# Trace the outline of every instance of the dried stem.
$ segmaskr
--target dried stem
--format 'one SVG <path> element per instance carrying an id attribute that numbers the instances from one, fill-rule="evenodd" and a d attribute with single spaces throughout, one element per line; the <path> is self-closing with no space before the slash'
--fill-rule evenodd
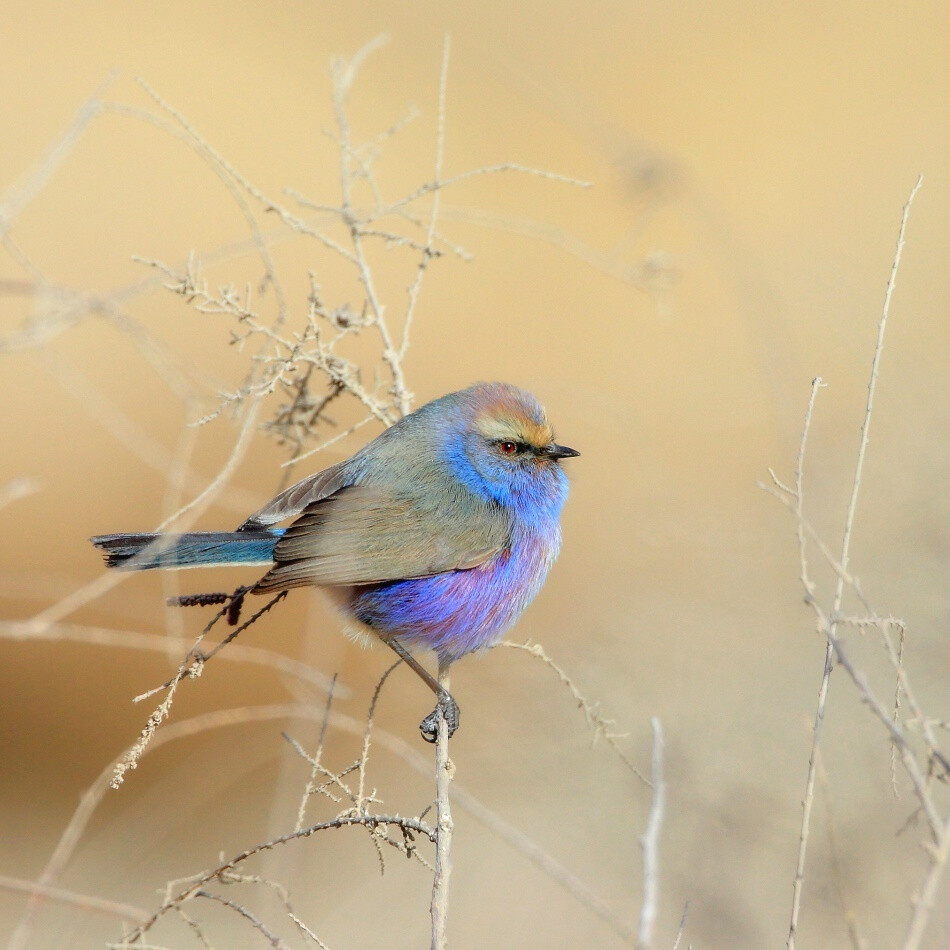
<path id="1" fill-rule="evenodd" d="M 647 950 L 653 947 L 653 932 L 658 910 L 659 882 L 659 859 L 658 855 L 659 837 L 665 813 L 665 783 L 663 775 L 663 735 L 660 719 L 655 717 L 650 720 L 653 736 L 652 775 L 653 796 L 646 829 L 640 839 L 643 858 L 643 897 L 641 905 L 636 947 Z"/>
<path id="2" fill-rule="evenodd" d="M 539 659 L 552 670 L 560 681 L 568 690 L 582 712 L 589 727 L 593 733 L 595 744 L 598 738 L 603 738 L 625 766 L 647 787 L 652 787 L 651 782 L 642 774 L 619 744 L 617 740 L 623 736 L 613 731 L 615 721 L 606 719 L 598 712 L 597 704 L 587 699 L 564 669 L 556 663 L 540 644 L 529 642 L 519 643 L 512 641 L 502 641 L 497 645 L 523 651 Z"/>
<path id="3" fill-rule="evenodd" d="M 158 692 L 165 691 L 165 698 L 149 717 L 138 739 L 115 767 L 111 786 L 116 789 L 123 783 L 126 772 L 136 768 L 138 761 L 160 725 L 168 717 L 178 685 L 187 677 L 194 679 L 200 676 L 206 662 L 286 596 L 287 591 L 281 591 L 272 598 L 249 619 L 239 626 L 207 654 L 201 653 L 200 646 L 206 636 L 221 617 L 228 615 L 231 610 L 231 603 L 227 604 L 219 610 L 200 633 L 194 645 L 180 665 L 176 674 L 162 685 L 135 697 L 136 702 L 141 701 Z"/>
<path id="4" fill-rule="evenodd" d="M 307 803 L 316 790 L 316 780 L 318 775 L 326 775 L 327 770 L 323 768 L 321 762 L 329 719 L 337 678 L 334 674 L 327 697 L 316 750 L 311 761 L 311 774 L 299 805 L 297 821 L 294 829 L 300 831 L 305 826 L 305 816 Z"/>
<path id="5" fill-rule="evenodd" d="M 431 950 L 443 950 L 446 946 L 446 929 L 451 868 L 451 846 L 454 827 L 450 803 L 449 790 L 454 774 L 454 765 L 448 755 L 448 726 L 444 715 L 439 715 L 435 748 L 436 770 L 436 803 L 437 823 L 436 860 L 430 907 L 432 926 Z M 450 691 L 449 663 L 439 662 L 438 682 L 446 692 Z"/>
<path id="6" fill-rule="evenodd" d="M 819 692 L 805 792 L 803 800 L 803 812 L 794 882 L 791 918 L 787 945 L 790 950 L 794 950 L 795 932 L 800 911 L 806 856 L 817 771 L 819 746 L 832 667 L 832 648 L 829 642 L 826 647 L 823 671 Z M 824 384 L 820 377 L 816 377 L 813 381 L 804 423 L 796 468 L 796 498 L 797 532 L 799 540 L 800 575 L 806 598 L 814 603 L 813 590 L 814 586 L 808 579 L 806 538 L 803 508 L 804 500 L 804 464 L 805 452 L 817 395 Z M 838 575 L 839 581 L 843 573 L 844 567 Z"/>
<path id="7" fill-rule="evenodd" d="M 31 895 L 31 900 L 43 899 L 73 906 L 82 910 L 107 914 L 122 919 L 140 923 L 145 921 L 149 916 L 147 911 L 134 906 L 43 884 L 39 882 L 29 881 L 0 874 L 0 890 Z M 9 950 L 23 946 L 14 934 L 7 946 Z"/>

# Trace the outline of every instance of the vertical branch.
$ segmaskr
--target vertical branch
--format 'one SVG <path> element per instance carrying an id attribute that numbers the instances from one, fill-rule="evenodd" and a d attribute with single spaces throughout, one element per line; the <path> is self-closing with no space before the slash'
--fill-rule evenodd
<path id="1" fill-rule="evenodd" d="M 922 176 L 919 176 L 903 208 L 896 249 L 887 285 L 872 363 L 868 391 L 854 478 L 845 520 L 841 552 L 827 638 L 824 667 L 820 686 L 806 786 L 790 923 L 787 941 L 787 950 L 794 950 L 796 933 L 800 911 L 806 853 L 814 795 L 818 753 L 834 656 L 837 625 L 846 582 L 851 540 L 857 502 L 861 486 L 876 388 L 889 310 L 904 245 L 906 228 L 912 203 L 922 184 Z M 797 509 L 799 525 L 803 525 L 801 485 L 804 445 L 808 422 L 807 418 L 798 465 L 798 490 Z M 820 383 L 819 379 L 813 383 L 813 391 L 809 406 L 809 417 L 814 405 L 814 395 Z M 804 558 L 804 544 L 800 541 L 802 557 Z M 803 558 L 802 568 L 803 576 L 806 571 Z M 812 595 L 806 586 L 806 598 Z"/>
<path id="2" fill-rule="evenodd" d="M 384 37 L 378 37 L 359 52 L 351 63 L 336 62 L 334 72 L 334 102 L 339 133 L 341 164 L 341 217 L 349 231 L 353 250 L 353 258 L 361 283 L 365 289 L 373 320 L 382 342 L 382 358 L 390 370 L 392 382 L 391 391 L 400 417 L 408 413 L 411 399 L 406 383 L 399 353 L 391 335 L 384 314 L 384 306 L 379 298 L 363 242 L 364 221 L 354 208 L 352 201 L 353 174 L 351 166 L 355 153 L 346 112 L 346 99 L 358 68 L 366 56 L 388 40 Z"/>
<path id="3" fill-rule="evenodd" d="M 323 753 L 326 735 L 338 674 L 333 675 L 327 697 L 316 750 L 312 759 L 310 777 L 299 804 L 297 821 L 294 830 L 299 831 L 305 826 L 306 810 L 309 799 L 316 792 L 317 784 L 317 777 L 321 772 L 321 761 Z"/>
<path id="4" fill-rule="evenodd" d="M 649 950 L 653 945 L 653 931 L 656 919 L 659 890 L 659 871 L 658 850 L 659 836 L 665 812 L 665 784 L 663 776 L 663 736 L 661 723 L 658 717 L 652 717 L 651 724 L 653 735 L 652 776 L 653 796 L 646 829 L 640 839 L 643 858 L 643 894 L 637 934 L 637 947 L 641 950 Z"/>
<path id="5" fill-rule="evenodd" d="M 814 584 L 808 579 L 808 570 L 804 506 L 804 458 L 818 391 L 826 385 L 820 376 L 812 379 L 811 390 L 806 412 L 796 465 L 796 479 L 794 496 L 796 500 L 795 510 L 799 547 L 800 569 L 800 578 L 806 598 L 814 598 Z"/>
<path id="6" fill-rule="evenodd" d="M 410 332 L 423 277 L 430 259 L 434 253 L 433 246 L 436 234 L 436 226 L 439 214 L 444 156 L 445 130 L 445 113 L 447 90 L 447 80 L 450 46 L 449 38 L 446 34 L 444 41 L 438 100 L 435 172 L 431 210 L 425 244 L 422 250 L 415 277 L 409 289 L 409 298 L 398 356 L 401 361 L 408 352 Z"/>
<path id="7" fill-rule="evenodd" d="M 829 640 L 826 644 L 822 678 L 819 691 L 805 791 L 802 803 L 803 811 L 795 873 L 790 926 L 787 942 L 788 950 L 794 950 L 797 925 L 801 903 L 807 847 L 810 830 L 811 814 L 814 800 L 820 742 L 834 653 L 832 644 Z M 804 512 L 804 458 L 818 391 L 825 385 L 820 377 L 816 377 L 813 381 L 804 423 L 796 467 L 796 515 L 799 544 L 800 575 L 807 600 L 814 605 L 814 585 L 808 577 L 808 570 Z"/>
<path id="8" fill-rule="evenodd" d="M 448 908 L 449 882 L 451 871 L 450 851 L 454 826 L 450 808 L 449 789 L 454 773 L 454 766 L 448 754 L 448 729 L 446 720 L 440 703 L 435 751 L 436 765 L 436 788 L 437 832 L 436 859 L 430 909 L 432 925 L 431 950 L 443 950 L 446 946 L 446 924 Z M 449 663 L 439 660 L 438 682 L 445 691 L 450 690 Z"/>

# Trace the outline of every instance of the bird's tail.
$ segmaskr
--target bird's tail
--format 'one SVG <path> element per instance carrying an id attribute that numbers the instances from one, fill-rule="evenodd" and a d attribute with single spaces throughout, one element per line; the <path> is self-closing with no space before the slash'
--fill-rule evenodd
<path id="1" fill-rule="evenodd" d="M 228 532 L 199 532 L 183 534 L 158 534 L 154 533 L 102 535 L 91 538 L 91 542 L 103 551 L 107 567 L 123 570 L 169 569 L 244 564 L 272 564 L 275 546 L 283 533 L 283 529 Z"/>

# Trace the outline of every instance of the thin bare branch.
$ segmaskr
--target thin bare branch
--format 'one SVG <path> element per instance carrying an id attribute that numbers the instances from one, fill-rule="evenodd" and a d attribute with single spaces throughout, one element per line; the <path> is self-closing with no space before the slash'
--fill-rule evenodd
<path id="1" fill-rule="evenodd" d="M 232 870 L 256 855 L 292 841 L 304 839 L 326 830 L 357 826 L 374 828 L 392 825 L 425 836 L 435 844 L 437 836 L 436 830 L 418 819 L 406 818 L 396 815 L 365 815 L 346 815 L 268 840 L 244 851 L 213 869 L 196 877 L 188 887 L 163 902 L 162 906 L 128 936 L 123 943 L 129 946 L 135 945 L 168 911 L 189 900 L 201 889 L 227 872 Z"/>
<path id="2" fill-rule="evenodd" d="M 441 187 L 433 192 L 430 215 L 425 244 L 420 257 L 415 276 L 408 293 L 409 299 L 403 326 L 402 337 L 398 352 L 400 360 L 405 358 L 409 345 L 411 327 L 422 281 L 430 258 L 436 253 L 433 246 L 440 204 Z M 445 113 L 450 42 L 447 34 L 444 39 L 438 98 L 435 173 L 436 182 L 441 179 L 444 156 L 445 126 Z"/>
<path id="3" fill-rule="evenodd" d="M 804 797 L 802 802 L 803 812 L 793 890 L 791 918 L 787 945 L 789 950 L 794 950 L 795 932 L 800 911 L 807 849 L 809 837 L 819 750 L 828 690 L 832 668 L 832 645 L 827 643 L 823 671 L 818 697 L 816 716 L 812 734 L 812 743 Z M 796 465 L 796 485 L 794 509 L 797 523 L 796 528 L 799 541 L 800 577 L 807 602 L 815 606 L 813 593 L 814 587 L 808 576 L 808 570 L 804 508 L 804 464 L 806 447 L 818 392 L 825 385 L 819 376 L 813 380 Z M 845 570 L 843 564 L 838 575 L 839 583 Z"/>
<path id="4" fill-rule="evenodd" d="M 162 634 L 153 634 L 99 627 L 58 623 L 39 631 L 34 630 L 29 621 L 0 621 L 0 637 L 16 641 L 72 642 L 112 648 L 131 649 L 157 653 L 170 657 L 180 655 L 179 644 Z M 233 662 L 254 664 L 295 679 L 323 693 L 328 691 L 331 681 L 329 677 L 305 663 L 263 648 L 234 643 L 229 649 L 221 654 L 221 659 Z M 351 690 L 337 684 L 336 691 L 340 698 L 348 698 Z"/>
<path id="5" fill-rule="evenodd" d="M 0 890 L 31 895 L 31 898 L 39 898 L 73 906 L 82 910 L 106 914 L 137 923 L 141 923 L 148 919 L 148 911 L 131 905 L 77 892 L 0 874 Z M 8 944 L 8 948 L 19 946 L 14 939 Z"/>
<path id="6" fill-rule="evenodd" d="M 245 907 L 229 899 L 217 894 L 203 890 L 198 890 L 192 896 L 196 898 L 201 898 L 216 901 L 233 910 L 249 922 L 251 926 L 263 935 L 273 947 L 279 950 L 289 950 L 288 944 L 281 938 L 272 932 L 253 914 Z"/>
<path id="7" fill-rule="evenodd" d="M 689 907 L 688 900 L 684 905 L 684 906 L 676 936 L 671 950 L 678 950 L 680 944 L 685 930 Z"/>
<path id="8" fill-rule="evenodd" d="M 501 641 L 498 645 L 523 651 L 539 659 L 554 672 L 560 681 L 569 691 L 584 715 L 586 721 L 594 735 L 594 741 L 602 737 L 625 765 L 646 787 L 652 787 L 651 782 L 644 777 L 617 741 L 622 735 L 612 731 L 615 721 L 606 719 L 600 715 L 595 704 L 585 698 L 570 676 L 547 653 L 541 645 L 527 641 L 520 643 L 512 641 Z"/>
<path id="9" fill-rule="evenodd" d="M 111 786 L 116 789 L 123 783 L 126 772 L 136 768 L 138 761 L 160 725 L 168 718 L 176 691 L 182 680 L 187 677 L 194 679 L 201 675 L 206 662 L 227 644 L 256 621 L 287 595 L 282 591 L 272 598 L 249 619 L 239 626 L 206 655 L 200 649 L 202 642 L 219 619 L 228 614 L 232 606 L 230 601 L 216 613 L 199 635 L 174 676 L 164 684 L 135 697 L 134 701 L 139 702 L 163 690 L 167 695 L 148 718 L 139 738 L 115 767 Z"/>
<path id="10" fill-rule="evenodd" d="M 643 950 L 650 950 L 653 946 L 653 933 L 658 910 L 659 886 L 659 838 L 665 812 L 665 783 L 663 773 L 663 734 L 660 719 L 655 717 L 650 720 L 653 734 L 652 776 L 653 796 L 646 827 L 640 841 L 643 857 L 643 892 L 637 936 L 637 946 Z"/>
<path id="11" fill-rule="evenodd" d="M 300 801 L 295 829 L 299 831 L 305 824 L 306 807 L 310 797 L 315 793 L 317 775 L 327 770 L 321 770 L 321 760 L 329 717 L 334 695 L 334 688 L 336 684 L 337 676 L 335 673 L 331 682 L 331 687 L 328 693 L 324 709 L 324 713 L 317 745 L 312 761 L 311 773 L 306 787 Z"/>
<path id="12" fill-rule="evenodd" d="M 505 162 L 463 172 L 445 179 L 438 179 L 426 183 L 402 199 L 391 205 L 386 211 L 392 212 L 413 203 L 422 197 L 468 179 L 502 173 L 513 172 L 584 188 L 592 188 L 592 182 L 557 173 L 509 162 Z"/>
<path id="13" fill-rule="evenodd" d="M 449 791 L 455 768 L 448 754 L 449 732 L 444 713 L 438 716 L 436 743 L 436 803 L 437 825 L 436 860 L 430 907 L 432 926 L 431 950 L 443 950 L 447 945 L 446 928 L 447 924 L 449 885 L 452 867 L 450 855 L 454 828 Z M 450 691 L 449 663 L 439 662 L 438 681 L 441 688 L 446 692 Z"/>

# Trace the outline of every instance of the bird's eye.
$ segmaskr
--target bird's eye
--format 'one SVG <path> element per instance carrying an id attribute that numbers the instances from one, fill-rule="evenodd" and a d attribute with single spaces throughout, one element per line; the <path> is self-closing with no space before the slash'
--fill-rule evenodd
<path id="1" fill-rule="evenodd" d="M 518 453 L 518 444 L 512 441 L 503 441 L 499 443 L 499 449 L 503 455 L 512 456 Z"/>

